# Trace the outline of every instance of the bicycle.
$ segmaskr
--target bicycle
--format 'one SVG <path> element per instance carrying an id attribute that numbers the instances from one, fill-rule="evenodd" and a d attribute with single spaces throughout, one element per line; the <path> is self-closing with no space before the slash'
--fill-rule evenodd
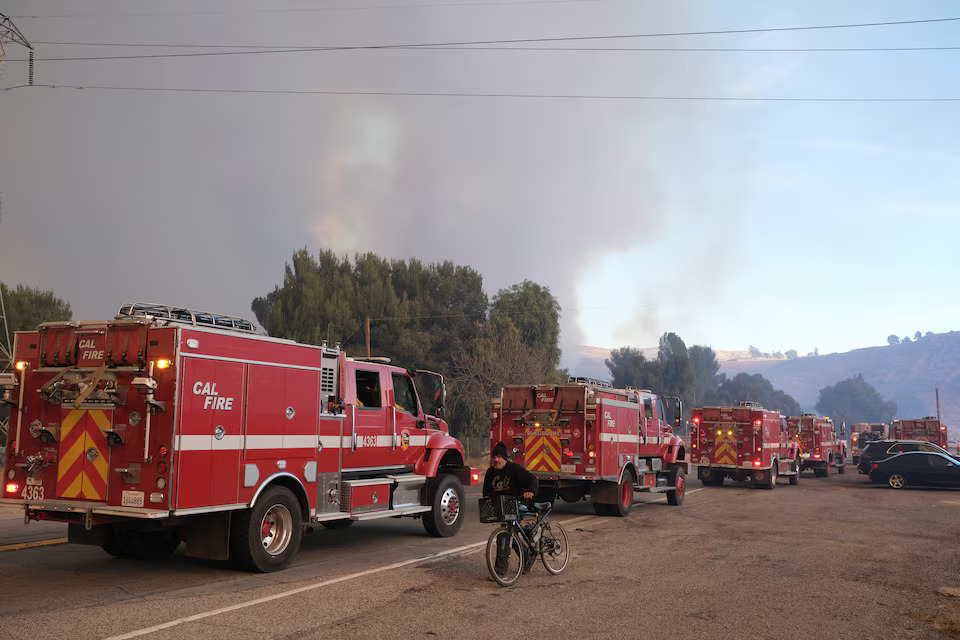
<path id="1" fill-rule="evenodd" d="M 501 522 L 500 526 L 491 533 L 486 546 L 486 564 L 491 577 L 502 586 L 510 586 L 516 583 L 522 573 L 531 571 L 538 556 L 549 574 L 557 575 L 565 570 L 569 561 L 569 548 L 566 533 L 559 523 L 552 523 L 547 519 L 552 510 L 552 504 L 548 502 L 534 503 L 532 510 L 524 505 L 516 498 L 508 496 L 498 496 L 494 498 L 480 498 L 480 522 Z"/>

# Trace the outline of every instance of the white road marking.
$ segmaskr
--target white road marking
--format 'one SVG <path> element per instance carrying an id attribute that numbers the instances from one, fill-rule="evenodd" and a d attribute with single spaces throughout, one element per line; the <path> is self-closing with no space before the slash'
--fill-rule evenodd
<path id="1" fill-rule="evenodd" d="M 124 640 L 149 634 L 183 624 L 257 605 L 330 585 L 378 573 L 454 555 L 464 555 L 477 550 L 487 544 L 486 540 L 424 556 L 334 578 L 264 597 L 192 615 L 149 627 L 110 637 L 105 640 Z M 564 520 L 556 520 L 564 525 L 591 519 L 598 519 L 597 516 L 587 515 Z"/>

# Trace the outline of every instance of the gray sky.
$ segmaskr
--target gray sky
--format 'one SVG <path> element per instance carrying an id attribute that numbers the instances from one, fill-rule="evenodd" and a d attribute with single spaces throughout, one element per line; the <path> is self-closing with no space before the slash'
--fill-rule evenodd
<path id="1" fill-rule="evenodd" d="M 354 50 L 168 59 L 37 62 L 36 83 L 89 87 L 82 89 L 23 88 L 0 93 L 0 193 L 0 280 L 51 289 L 71 303 L 78 318 L 108 318 L 124 300 L 168 302 L 250 317 L 250 301 L 280 283 L 285 261 L 300 247 L 455 262 L 478 269 L 489 293 L 528 278 L 549 287 L 562 303 L 565 362 L 570 364 L 575 344 L 650 346 L 665 330 L 719 349 L 839 351 L 885 342 L 887 334 L 955 330 L 959 302 L 945 297 L 960 270 L 952 245 L 958 229 L 960 103 L 853 104 L 210 93 L 97 90 L 92 86 L 370 92 L 412 92 L 634 96 L 851 97 L 960 96 L 954 79 L 960 52 L 750 52 Z M 440 0 L 345 2 L 0 0 L 0 11 L 15 18 L 40 58 L 213 51 L 202 49 L 66 46 L 40 42 L 341 46 L 734 29 L 948 17 L 957 11 L 949 2 L 808 2 L 596 0 L 408 7 Z M 959 45 L 960 22 L 865 29 L 549 43 L 568 47 L 867 47 Z M 25 83 L 26 65 L 8 60 L 1 86 Z M 8 46 L 8 59 L 26 57 L 23 48 Z"/>

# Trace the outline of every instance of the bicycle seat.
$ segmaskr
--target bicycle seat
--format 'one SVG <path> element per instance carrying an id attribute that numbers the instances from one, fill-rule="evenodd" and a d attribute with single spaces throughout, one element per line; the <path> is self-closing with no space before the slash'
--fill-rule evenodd
<path id="1" fill-rule="evenodd" d="M 533 505 L 536 509 L 540 511 L 544 511 L 548 509 L 552 506 L 550 502 L 541 502 L 537 503 L 533 503 L 535 504 Z"/>

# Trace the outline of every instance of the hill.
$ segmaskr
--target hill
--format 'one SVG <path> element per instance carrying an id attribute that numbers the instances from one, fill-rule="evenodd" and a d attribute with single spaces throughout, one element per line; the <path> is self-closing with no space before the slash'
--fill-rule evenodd
<path id="1" fill-rule="evenodd" d="M 797 399 L 804 408 L 813 411 L 821 389 L 859 373 L 886 398 L 897 402 L 897 418 L 910 418 L 936 415 L 935 389 L 939 388 L 941 418 L 956 434 L 960 429 L 960 331 L 941 334 L 933 334 L 911 343 L 859 349 L 848 352 L 786 360 L 733 360 L 721 362 L 721 371 L 731 377 L 741 372 L 758 373 L 770 380 L 776 388 L 782 389 Z"/>
<path id="2" fill-rule="evenodd" d="M 745 352 L 716 351 L 721 371 L 730 377 L 742 372 L 762 374 L 776 387 L 793 396 L 805 410 L 814 411 L 821 389 L 859 373 L 886 398 L 897 402 L 897 418 L 911 418 L 936 415 L 935 389 L 939 388 L 941 419 L 950 427 L 953 437 L 960 435 L 960 332 L 933 334 L 911 343 L 865 348 L 847 352 L 791 359 L 750 359 Z M 571 374 L 609 379 L 610 375 L 603 362 L 610 350 L 596 347 L 581 347 L 577 360 L 570 368 Z M 656 348 L 642 350 L 649 357 L 656 357 Z"/>

